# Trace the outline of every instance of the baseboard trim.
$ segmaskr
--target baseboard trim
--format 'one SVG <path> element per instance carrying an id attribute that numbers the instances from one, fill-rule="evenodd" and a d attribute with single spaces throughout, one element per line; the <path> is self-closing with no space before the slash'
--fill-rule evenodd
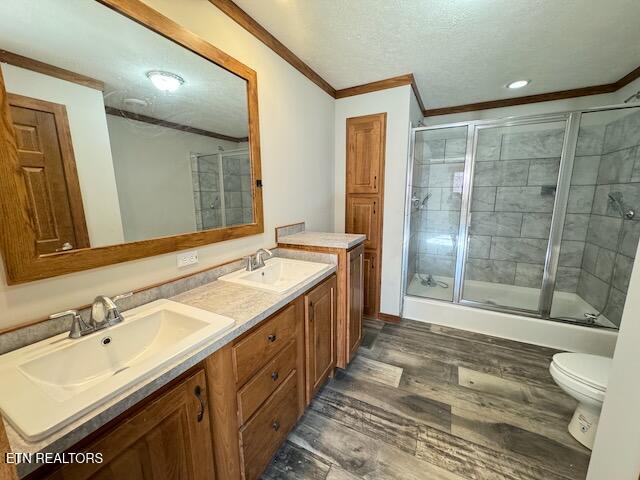
<path id="1" fill-rule="evenodd" d="M 553 348 L 565 351 L 588 353 L 612 357 L 617 338 L 616 331 L 581 326 L 497 312 L 414 297 L 405 296 L 404 301 L 403 318 L 441 325 L 504 338 Z"/>
<path id="2" fill-rule="evenodd" d="M 378 314 L 378 319 L 389 323 L 399 323 L 401 319 L 399 316 L 380 312 Z"/>

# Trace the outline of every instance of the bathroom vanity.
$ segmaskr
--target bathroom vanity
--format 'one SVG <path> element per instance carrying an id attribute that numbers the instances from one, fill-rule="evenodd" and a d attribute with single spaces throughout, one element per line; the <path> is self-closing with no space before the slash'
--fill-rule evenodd
<path id="1" fill-rule="evenodd" d="M 158 273 L 158 284 L 143 288 L 124 277 L 115 289 L 130 290 L 117 304 L 95 285 L 93 308 L 84 306 L 54 314 L 44 307 L 33 317 L 14 322 L 0 333 L 1 408 L 10 451 L 34 456 L 16 465 L 19 477 L 60 479 L 119 478 L 257 479 L 324 382 L 351 359 L 362 338 L 363 278 L 362 235 L 337 235 L 332 242 L 281 249 L 264 263 L 263 251 L 247 264 L 239 260 L 197 272 Z M 23 284 L 178 251 L 177 269 L 198 264 L 197 247 L 264 233 L 257 80 L 255 71 L 138 0 L 101 0 L 76 3 L 64 10 L 54 2 L 32 8 L 19 2 L 3 18 L 3 35 L 10 35 L 15 51 L 0 51 L 0 177 L 2 181 L 0 246 L 7 285 Z M 40 455 L 76 454 L 102 454 L 102 462 L 42 464 Z M 83 31 L 90 24 L 84 44 L 108 46 L 100 53 L 75 50 L 80 43 L 69 32 Z M 66 309 L 90 301 L 55 298 Z M 263 247 L 263 239 L 256 238 L 252 248 Z M 50 53 L 28 57 L 49 47 Z"/>
<path id="2" fill-rule="evenodd" d="M 59 466 L 46 465 L 30 473 L 27 478 L 73 479 L 104 478 L 165 478 L 170 471 L 172 477 L 195 479 L 256 479 L 262 473 L 319 388 L 333 373 L 336 365 L 337 285 L 334 265 L 287 260 L 301 268 L 322 267 L 314 273 L 301 278 L 293 288 L 281 295 L 219 279 L 175 296 L 171 302 L 205 313 L 217 312 L 246 320 L 236 320 L 234 326 L 178 360 L 158 377 L 164 384 L 158 388 L 144 381 L 106 404 L 111 406 L 124 405 L 122 413 L 110 419 L 102 404 L 62 429 L 38 440 L 27 441 L 11 428 L 10 442 L 13 450 L 61 453 L 60 444 L 72 441 L 66 452 L 102 453 L 103 463 L 75 463 Z M 90 431 L 94 415 L 100 412 L 108 421 L 94 431 Z M 107 335 L 117 341 L 117 331 L 109 333 L 109 328 L 86 337 L 95 340 Z M 62 339 L 67 342 L 82 341 L 77 339 Z M 135 316 L 129 316 L 129 322 L 135 322 Z"/>

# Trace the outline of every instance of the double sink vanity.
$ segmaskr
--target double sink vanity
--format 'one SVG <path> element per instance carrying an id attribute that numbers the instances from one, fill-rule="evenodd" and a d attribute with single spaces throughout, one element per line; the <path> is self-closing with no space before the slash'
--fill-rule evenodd
<path id="1" fill-rule="evenodd" d="M 102 452 L 104 462 L 55 466 L 20 465 L 19 472 L 32 478 L 145 478 L 145 470 L 175 471 L 185 478 L 258 479 L 317 391 L 340 363 L 344 367 L 349 361 L 347 339 L 355 336 L 359 345 L 362 321 L 362 235 L 340 235 L 345 238 L 344 254 L 357 254 L 357 263 L 341 263 L 339 255 L 300 250 L 276 248 L 274 257 L 264 260 L 269 252 L 209 270 L 208 282 L 169 298 L 158 299 L 121 312 L 118 323 L 70 339 L 68 331 L 0 356 L 0 375 L 10 396 L 2 395 L 0 401 L 12 449 L 21 452 Z M 350 313 L 338 323 L 338 311 Z M 145 295 L 144 291 L 133 294 L 134 299 Z M 90 322 L 81 321 L 84 328 L 91 328 Z"/>
<path id="2" fill-rule="evenodd" d="M 69 3 L 35 0 L 6 0 L 0 4 L 0 41 L 9 50 L 0 50 L 0 175 L 2 181 L 0 247 L 7 286 L 40 293 L 18 295 L 30 303 L 9 304 L 0 321 L 0 446 L 23 455 L 16 466 L 19 477 L 63 479 L 257 479 L 320 387 L 337 368 L 346 368 L 362 339 L 363 293 L 371 282 L 363 258 L 364 235 L 306 232 L 303 223 L 277 228 L 274 253 L 261 249 L 249 258 L 197 272 L 198 247 L 205 263 L 230 255 L 224 248 L 242 237 L 252 250 L 273 241 L 265 232 L 262 188 L 278 188 L 274 163 L 267 169 L 273 176 L 263 184 L 257 72 L 139 0 L 103 0 Z M 81 287 L 67 300 L 60 297 L 59 275 L 98 294 L 141 287 L 152 278 L 165 282 L 116 297 L 97 296 L 93 305 L 45 317 L 57 309 L 89 300 Z M 82 453 L 102 455 L 102 462 L 43 462 L 49 455 Z"/>

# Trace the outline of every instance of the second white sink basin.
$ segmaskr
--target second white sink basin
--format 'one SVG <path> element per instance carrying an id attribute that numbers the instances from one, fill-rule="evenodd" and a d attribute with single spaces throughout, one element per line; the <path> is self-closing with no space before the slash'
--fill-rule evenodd
<path id="1" fill-rule="evenodd" d="M 77 339 L 69 339 L 66 333 L 0 356 L 0 377 L 1 381 L 0 408 L 6 419 L 28 440 L 38 440 L 69 423 L 90 409 L 106 401 L 133 384 L 150 377 L 172 360 L 195 349 L 233 327 L 234 319 L 168 300 L 158 300 L 123 313 L 124 322 Z"/>
<path id="2" fill-rule="evenodd" d="M 304 282 L 320 276 L 331 269 L 332 265 L 328 264 L 296 260 L 278 257 L 265 261 L 265 267 L 257 269 L 253 271 L 239 270 L 226 275 L 219 278 L 219 280 L 244 285 L 279 294 L 285 294 L 291 291 Z"/>

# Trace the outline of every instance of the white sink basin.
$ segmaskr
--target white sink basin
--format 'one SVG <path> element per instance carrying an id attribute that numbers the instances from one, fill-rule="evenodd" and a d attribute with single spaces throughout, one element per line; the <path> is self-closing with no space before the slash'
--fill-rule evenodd
<path id="1" fill-rule="evenodd" d="M 148 378 L 178 357 L 196 349 L 231 328 L 234 323 L 233 319 L 168 300 L 158 300 L 123 313 L 124 322 L 77 339 L 69 339 L 66 333 L 0 356 L 0 409 L 7 420 L 28 440 L 39 440 L 68 424 L 89 410 L 105 402 L 130 386 Z"/>
<path id="2" fill-rule="evenodd" d="M 226 275 L 219 278 L 219 280 L 244 285 L 279 294 L 285 294 L 291 291 L 304 282 L 320 276 L 331 269 L 332 265 L 320 263 L 288 259 L 277 257 L 265 261 L 265 266 L 256 270 L 249 272 L 245 270 L 239 270 Z"/>

